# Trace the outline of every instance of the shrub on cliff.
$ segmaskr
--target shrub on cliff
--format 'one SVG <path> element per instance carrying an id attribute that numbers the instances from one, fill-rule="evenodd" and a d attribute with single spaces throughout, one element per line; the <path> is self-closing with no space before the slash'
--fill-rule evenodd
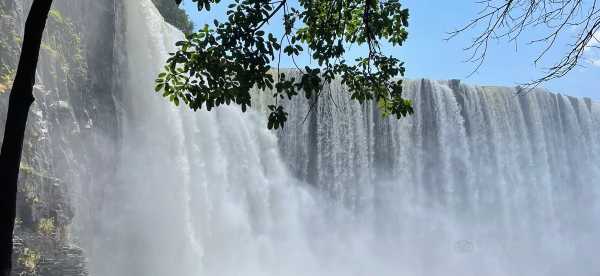
<path id="1" fill-rule="evenodd" d="M 183 9 L 179 8 L 175 1 L 171 0 L 152 0 L 161 14 L 165 19 L 169 23 L 176 27 L 185 33 L 189 33 L 193 32 L 194 25 L 189 18 L 187 14 Z"/>

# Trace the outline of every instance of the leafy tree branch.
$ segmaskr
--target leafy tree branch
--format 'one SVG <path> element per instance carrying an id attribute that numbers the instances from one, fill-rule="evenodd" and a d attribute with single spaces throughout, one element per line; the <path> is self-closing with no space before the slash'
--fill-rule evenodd
<path id="1" fill-rule="evenodd" d="M 319 96 L 324 83 L 329 83 L 338 77 L 347 88 L 351 98 L 361 103 L 374 99 L 384 115 L 393 115 L 399 118 L 413 112 L 411 101 L 402 97 L 402 77 L 405 71 L 404 63 L 394 56 L 383 52 L 380 46 L 383 41 L 399 47 L 407 39 L 408 10 L 402 7 L 399 0 L 336 0 L 332 1 L 314 0 L 300 0 L 293 3 L 286 0 L 275 1 L 263 0 L 239 0 L 227 5 L 227 20 L 223 22 L 215 20 L 211 26 L 206 26 L 198 32 L 187 35 L 184 40 L 177 43 L 177 51 L 171 54 L 163 71 L 156 80 L 156 91 L 177 105 L 183 102 L 195 111 L 204 107 L 208 110 L 221 105 L 235 103 L 245 112 L 251 104 L 250 90 L 255 87 L 263 91 L 272 91 L 276 103 L 269 106 L 268 127 L 276 129 L 285 125 L 288 114 L 277 100 L 296 97 L 300 92 L 308 99 Z M 350 45 L 366 45 L 369 53 L 348 63 L 345 57 Z M 278 69 L 283 56 L 291 59 L 299 71 L 299 75 L 287 75 Z M 280 36 L 265 31 L 265 27 L 276 16 L 280 16 L 283 25 Z M 295 58 L 305 53 L 319 65 L 298 67 Z M 198 11 L 210 10 L 211 6 L 219 4 L 220 0 L 197 0 Z"/>

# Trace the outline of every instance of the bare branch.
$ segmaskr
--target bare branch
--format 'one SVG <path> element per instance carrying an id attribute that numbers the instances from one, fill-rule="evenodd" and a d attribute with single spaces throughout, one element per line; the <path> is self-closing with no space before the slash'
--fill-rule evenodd
<path id="1" fill-rule="evenodd" d="M 529 45 L 542 45 L 540 52 L 533 60 L 534 64 L 538 64 L 546 57 L 548 52 L 558 49 L 567 48 L 561 59 L 553 63 L 540 78 L 528 82 L 523 85 L 530 88 L 535 87 L 544 82 L 563 77 L 575 67 L 580 66 L 588 49 L 597 47 L 595 43 L 599 41 L 596 35 L 600 28 L 600 10 L 597 4 L 597 0 L 590 1 L 576 0 L 482 0 L 477 3 L 483 6 L 477 16 L 462 27 L 449 33 L 447 40 L 453 38 L 470 30 L 475 30 L 477 34 L 463 50 L 471 52 L 470 57 L 466 60 L 476 64 L 474 70 L 470 75 L 478 71 L 485 59 L 490 41 L 495 40 L 505 40 L 516 44 L 523 33 L 529 30 L 543 30 L 543 35 L 537 39 L 529 41 Z M 559 37 L 571 34 L 570 41 L 567 45 L 558 45 Z"/>

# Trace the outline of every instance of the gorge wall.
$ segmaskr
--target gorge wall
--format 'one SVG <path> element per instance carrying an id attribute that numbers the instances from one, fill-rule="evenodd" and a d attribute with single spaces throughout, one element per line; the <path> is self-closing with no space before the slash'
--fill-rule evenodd
<path id="1" fill-rule="evenodd" d="M 108 1 L 56 1 L 48 19 L 47 30 L 42 44 L 34 94 L 36 100 L 31 109 L 26 136 L 19 182 L 18 215 L 16 230 L 15 275 L 86 275 L 85 258 L 79 246 L 87 243 L 80 234 L 94 229 L 88 218 L 93 216 L 95 199 L 103 196 L 102 190 L 114 169 L 112 161 L 117 149 L 113 146 L 118 134 L 116 81 L 118 77 L 113 51 L 113 42 L 116 34 L 118 3 Z M 31 1 L 21 0 L 0 0 L 0 27 L 2 34 L 0 42 L 0 116 L 4 122 L 8 100 L 8 95 L 18 60 L 23 29 Z"/>

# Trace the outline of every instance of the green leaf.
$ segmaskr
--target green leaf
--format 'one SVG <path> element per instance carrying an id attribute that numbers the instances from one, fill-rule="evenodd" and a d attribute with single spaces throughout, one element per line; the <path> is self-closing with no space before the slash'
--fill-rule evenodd
<path id="1" fill-rule="evenodd" d="M 163 95 L 178 105 L 180 96 L 184 103 L 195 110 L 205 105 L 208 110 L 220 105 L 235 103 L 245 112 L 252 101 L 250 89 L 257 89 L 270 94 L 275 99 L 292 99 L 303 92 L 309 102 L 321 96 L 324 84 L 339 79 L 352 99 L 361 103 L 374 100 L 384 116 L 393 115 L 399 118 L 412 113 L 412 103 L 402 97 L 401 79 L 405 73 L 404 63 L 390 54 L 397 52 L 395 47 L 387 53 L 388 47 L 379 47 L 385 43 L 392 46 L 401 45 L 407 38 L 408 10 L 403 8 L 398 0 L 374 1 L 355 0 L 339 1 L 314 0 L 309 1 L 290 1 L 236 0 L 228 3 L 225 14 L 205 13 L 216 27 L 211 30 L 207 24 L 200 31 L 188 35 L 176 44 L 177 51 L 171 54 L 164 69 L 155 81 L 157 91 L 165 90 Z M 285 59 L 292 60 L 296 55 L 308 60 L 307 64 L 319 64 L 314 69 L 307 66 L 296 73 L 298 77 L 287 79 L 283 73 L 275 79 L 271 67 Z M 281 105 L 269 105 L 268 124 L 269 129 L 284 127 L 288 115 Z M 367 53 L 347 62 L 348 48 L 362 44 Z M 283 37 L 276 37 L 260 29 L 269 22 L 282 22 L 281 26 L 268 26 L 278 28 Z M 220 0 L 193 0 L 200 10 L 209 9 Z"/>

